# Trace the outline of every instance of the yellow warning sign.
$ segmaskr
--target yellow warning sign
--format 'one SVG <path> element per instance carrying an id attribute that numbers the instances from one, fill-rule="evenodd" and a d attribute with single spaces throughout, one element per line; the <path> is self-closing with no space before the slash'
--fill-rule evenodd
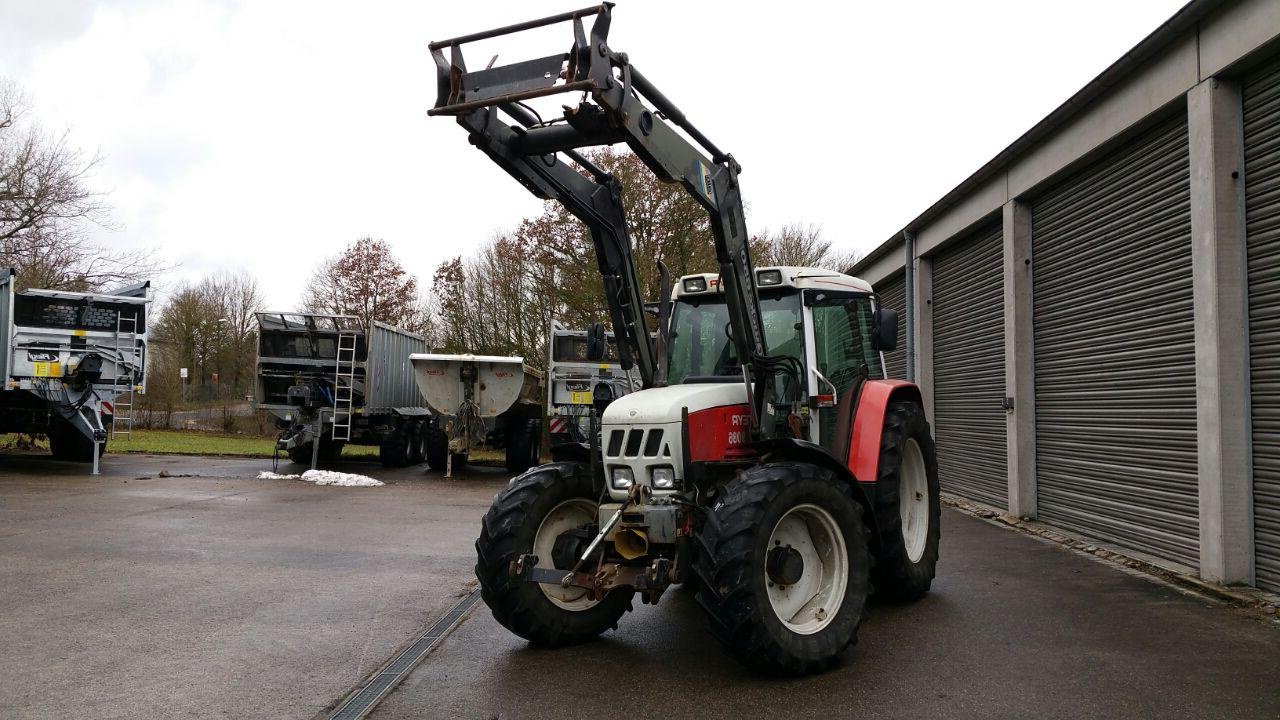
<path id="1" fill-rule="evenodd" d="M 584 391 L 580 392 L 574 391 L 571 394 L 571 404 L 591 404 L 593 401 L 593 395 L 591 391 Z"/>
<path id="2" fill-rule="evenodd" d="M 51 362 L 35 362 L 35 377 L 61 377 L 61 364 L 58 360 Z"/>

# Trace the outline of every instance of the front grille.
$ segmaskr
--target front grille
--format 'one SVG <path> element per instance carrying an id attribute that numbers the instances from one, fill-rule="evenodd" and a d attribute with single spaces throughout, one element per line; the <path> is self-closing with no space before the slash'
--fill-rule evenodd
<path id="1" fill-rule="evenodd" d="M 613 430 L 610 435 L 606 451 L 606 455 L 610 457 L 618 457 L 620 454 L 625 433 L 623 430 Z"/>
<path id="2" fill-rule="evenodd" d="M 633 457 L 639 454 L 644 431 L 640 429 L 631 429 L 628 434 L 626 444 L 626 456 Z"/>
<path id="3" fill-rule="evenodd" d="M 663 437 L 663 431 L 660 427 L 649 430 L 644 447 L 644 456 L 649 457 L 657 457 L 660 450 Z"/>

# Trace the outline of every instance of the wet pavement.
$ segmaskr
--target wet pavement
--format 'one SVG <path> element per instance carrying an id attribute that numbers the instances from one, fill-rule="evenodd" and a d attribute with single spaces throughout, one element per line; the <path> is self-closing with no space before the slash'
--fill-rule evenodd
<path id="1" fill-rule="evenodd" d="M 702 611 L 688 594 L 675 589 L 657 607 L 640 605 L 600 642 L 559 650 L 535 650 L 497 625 L 483 605 L 378 708 L 373 718 L 566 718 L 571 717 L 784 718 L 1275 718 L 1280 716 L 1280 629 L 1257 617 L 1210 603 L 1037 540 L 947 509 L 943 517 L 943 558 L 932 594 L 912 605 L 872 605 L 857 646 L 844 666 L 825 675 L 797 680 L 766 679 L 744 670 L 722 653 L 702 627 Z"/>
<path id="2" fill-rule="evenodd" d="M 389 471 L 369 463 L 343 462 L 334 469 L 371 475 L 389 484 L 372 488 L 319 487 L 299 481 L 253 479 L 270 461 L 220 458 L 108 455 L 102 477 L 44 458 L 0 455 L 0 709 L 5 717 L 323 717 L 336 701 L 429 627 L 473 587 L 474 538 L 479 519 L 506 479 L 505 472 L 472 468 L 460 479 L 447 480 L 420 467 Z M 728 658 L 702 629 L 701 610 L 677 587 L 656 607 L 640 605 L 599 642 L 564 650 L 535 650 L 497 625 L 482 604 L 376 709 L 374 718 L 513 718 L 976 717 L 991 718 L 1123 717 L 1280 718 L 1280 627 L 1256 615 L 1224 607 L 1022 534 L 949 510 L 944 512 L 943 556 L 933 594 L 913 605 L 872 605 L 858 645 L 842 668 L 803 680 L 778 680 L 750 674 Z"/>
<path id="3" fill-rule="evenodd" d="M 7 455 L 0 456 L 0 706 L 4 718 L 129 717 L 312 717 L 337 700 L 399 647 L 451 607 L 473 579 L 473 542 L 478 520 L 507 476 L 479 470 L 453 481 L 421 468 L 386 470 L 374 464 L 340 463 L 335 469 L 372 475 L 389 484 L 370 488 L 319 487 L 300 481 L 251 479 L 271 461 L 219 458 L 107 455 L 102 476 L 88 477 L 83 466 Z"/>

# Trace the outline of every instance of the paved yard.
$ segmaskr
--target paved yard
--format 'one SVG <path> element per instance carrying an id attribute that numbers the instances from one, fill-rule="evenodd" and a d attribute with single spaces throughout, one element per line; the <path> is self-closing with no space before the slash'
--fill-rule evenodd
<path id="1" fill-rule="evenodd" d="M 462 479 L 446 480 L 421 468 L 387 471 L 371 464 L 344 463 L 337 469 L 374 475 L 389 484 L 373 488 L 318 487 L 297 481 L 252 479 L 268 461 L 110 455 L 99 478 L 47 459 L 0 456 L 0 702 L 5 718 L 99 717 L 315 717 L 446 612 L 472 585 L 473 541 L 479 519 L 506 476 L 474 468 Z M 1280 718 L 1280 629 L 1251 615 L 1217 606 L 1034 539 L 949 510 L 944 513 L 943 560 L 933 594 L 914 605 L 874 605 L 849 664 L 821 677 L 784 681 L 753 676 L 728 659 L 701 628 L 701 610 L 677 588 L 656 608 L 641 605 L 599 643 L 556 651 L 534 650 L 495 624 L 483 604 L 375 712 L 377 718 L 754 717 L 1093 717 Z"/>
<path id="2" fill-rule="evenodd" d="M 801 680 L 771 680 L 752 675 L 727 658 L 703 630 L 701 610 L 689 596 L 676 590 L 656 607 L 639 605 L 602 641 L 575 649 L 535 650 L 500 627 L 482 605 L 373 715 L 380 720 L 429 717 L 474 718 L 658 717 L 739 720 L 758 717 L 813 718 L 1222 718 L 1280 718 L 1280 630 L 1252 617 L 1199 600 L 1036 540 L 949 510 L 944 512 L 943 558 L 934 593 L 913 605 L 873 605 L 849 664 L 831 673 Z"/>
<path id="3" fill-rule="evenodd" d="M 454 604 L 472 577 L 474 527 L 506 476 L 492 474 L 447 481 L 421 468 L 387 471 L 376 465 L 345 463 L 339 469 L 375 475 L 389 484 L 371 488 L 317 487 L 300 481 L 251 479 L 270 461 L 179 457 L 108 456 L 102 477 L 88 477 L 81 468 L 43 459 L 0 456 L 0 706 L 5 717 L 252 717 L 256 718 L 311 717 L 338 698 L 396 649 Z M 199 477 L 156 477 L 160 470 Z"/>

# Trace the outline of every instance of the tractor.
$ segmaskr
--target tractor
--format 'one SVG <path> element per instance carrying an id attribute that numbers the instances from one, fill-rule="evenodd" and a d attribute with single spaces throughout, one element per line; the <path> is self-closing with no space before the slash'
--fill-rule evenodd
<path id="1" fill-rule="evenodd" d="M 607 39 L 613 5 L 606 4 L 429 44 L 437 70 L 437 100 L 429 115 L 455 117 L 473 145 L 539 198 L 560 202 L 590 230 L 622 368 L 637 371 L 643 389 L 617 398 L 601 383 L 592 394 L 598 418 L 586 443 L 554 446 L 551 461 L 513 478 L 484 516 L 478 540 L 476 571 L 483 599 L 501 625 L 538 646 L 564 646 L 588 641 L 615 627 L 636 598 L 655 604 L 673 584 L 694 590 L 712 635 L 742 664 L 770 674 L 805 675 L 836 665 L 854 643 L 870 596 L 909 601 L 928 592 L 938 559 L 940 506 L 935 447 L 918 386 L 884 377 L 883 352 L 896 348 L 896 311 L 882 306 L 869 284 L 838 272 L 808 267 L 753 267 L 736 160 L 712 142 Z M 680 184 L 709 214 L 718 272 L 672 278 L 660 263 L 661 295 L 653 334 L 637 278 L 620 183 L 579 149 L 625 143 L 661 181 Z M 462 46 L 531 29 L 570 23 L 574 37 L 568 53 L 468 71 Z M 561 116 L 545 120 L 529 101 L 562 94 L 570 99 Z"/>

